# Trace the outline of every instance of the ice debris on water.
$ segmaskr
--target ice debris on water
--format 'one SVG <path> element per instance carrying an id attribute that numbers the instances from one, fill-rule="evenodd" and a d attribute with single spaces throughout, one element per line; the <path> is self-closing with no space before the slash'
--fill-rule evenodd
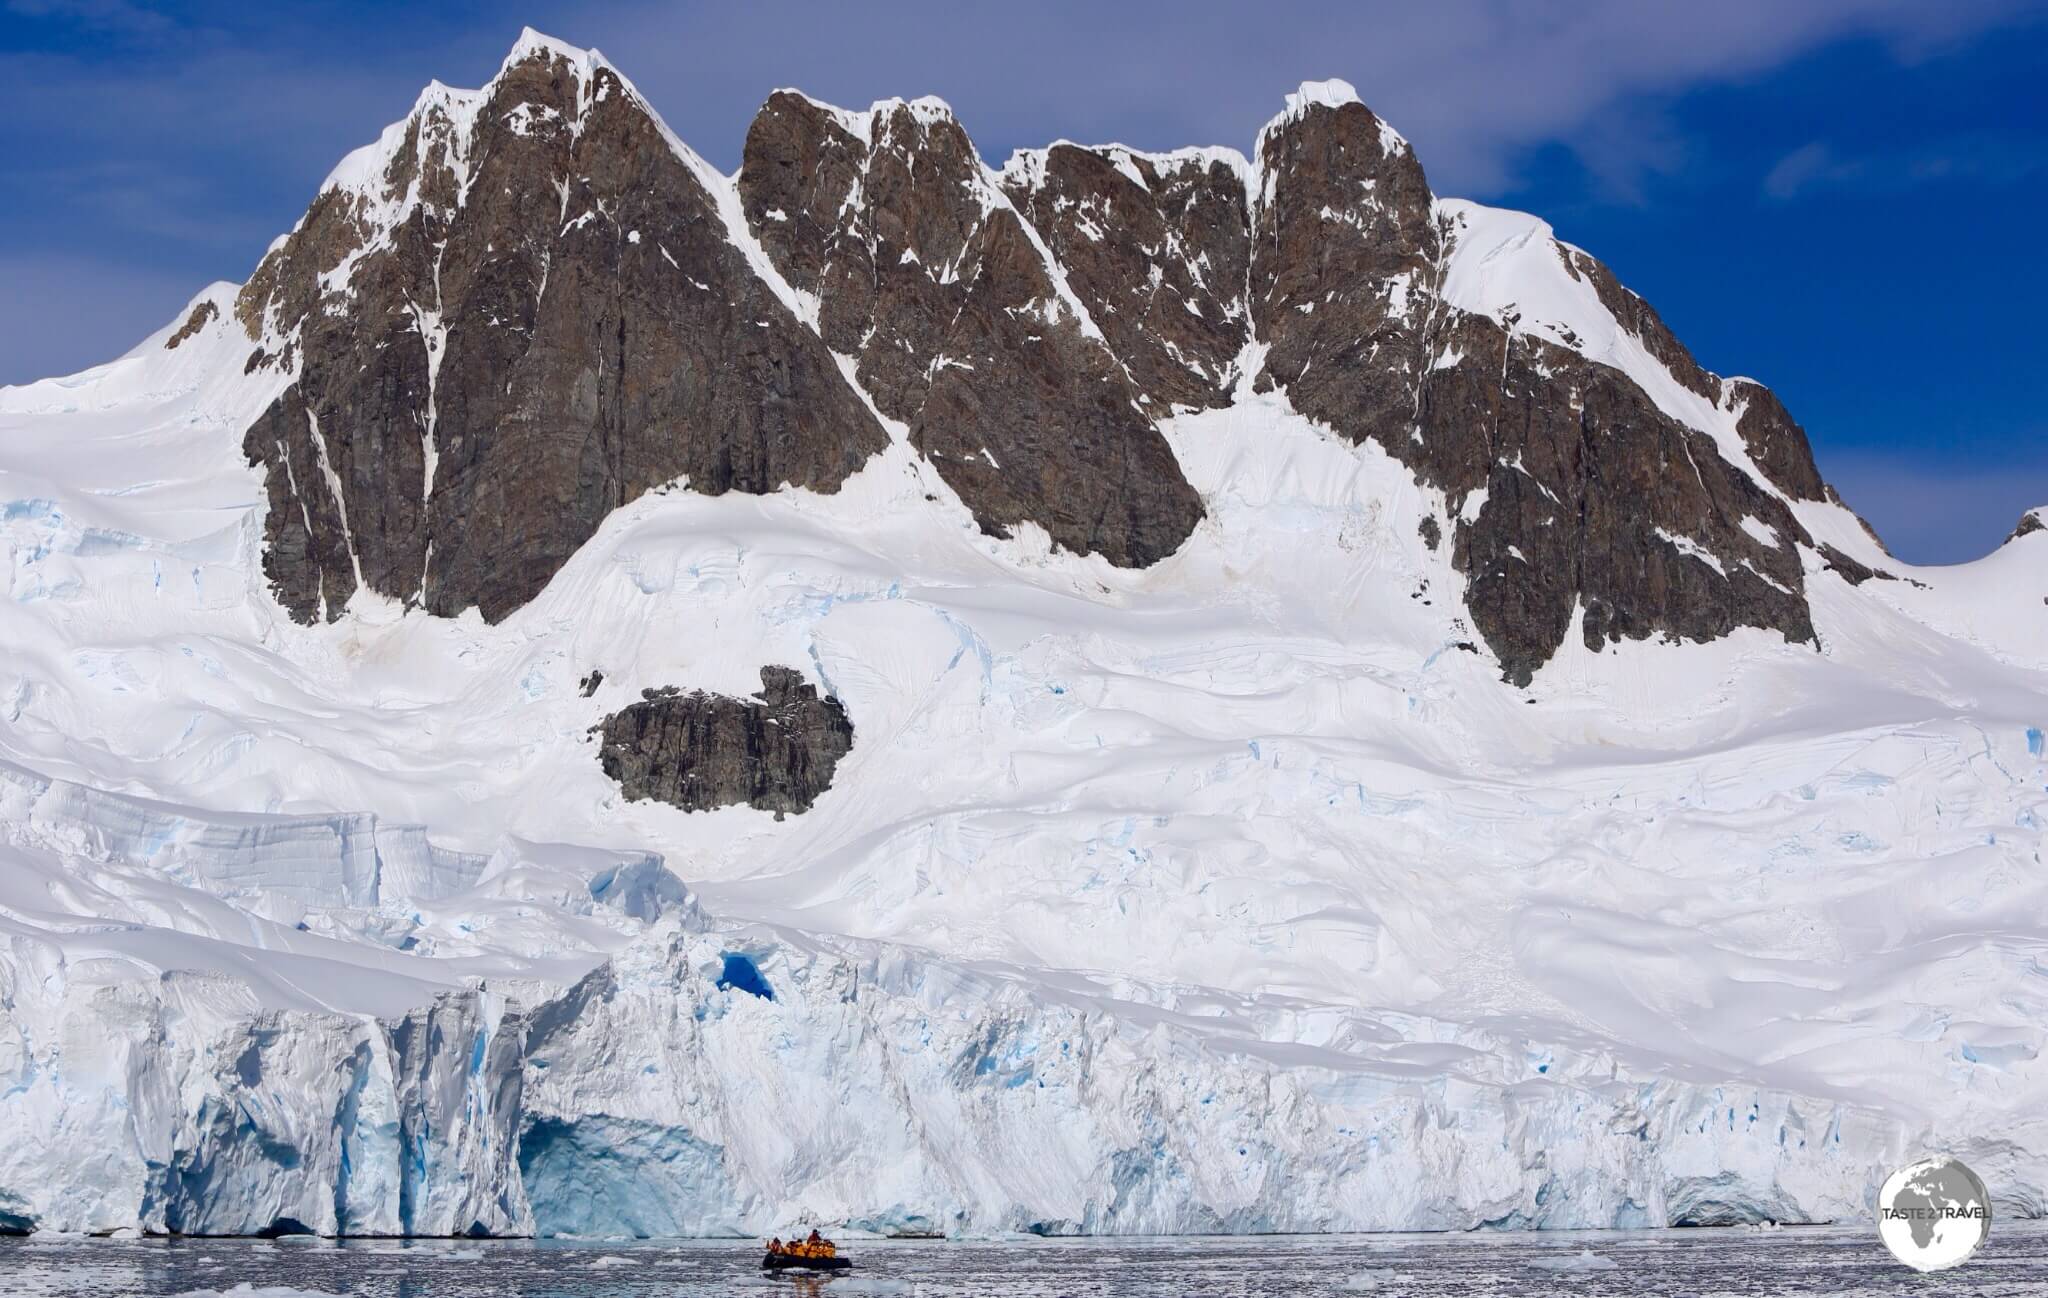
<path id="1" fill-rule="evenodd" d="M 1615 1270 L 1619 1266 L 1614 1261 L 1589 1249 L 1582 1249 L 1575 1254 L 1559 1257 L 1548 1257 L 1529 1260 L 1529 1268 L 1543 1271 L 1569 1273 L 1592 1272 Z"/>

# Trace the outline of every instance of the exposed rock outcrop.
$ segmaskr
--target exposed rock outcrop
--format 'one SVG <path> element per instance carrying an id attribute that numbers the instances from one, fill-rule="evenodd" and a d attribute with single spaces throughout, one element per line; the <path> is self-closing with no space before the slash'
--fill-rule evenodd
<path id="1" fill-rule="evenodd" d="M 1468 316 L 1461 321 L 1457 346 L 1474 360 L 1432 373 L 1425 395 L 1423 462 L 1462 512 L 1452 554 L 1468 578 L 1467 602 L 1474 622 L 1514 683 L 1525 685 L 1562 642 L 1577 609 L 1584 643 L 1595 651 L 1610 641 L 1665 636 L 1706 642 L 1742 626 L 1773 627 L 1795 642 L 1814 640 L 1795 540 L 1806 532 L 1778 497 L 1717 455 L 1712 439 L 1669 418 L 1625 375 L 1532 336 L 1504 332 L 1492 322 Z M 1769 545 L 1743 525 L 1755 519 L 1780 542 Z"/>
<path id="2" fill-rule="evenodd" d="M 333 618 L 360 587 L 451 615 L 473 605 L 495 621 L 531 599 L 613 508 L 666 481 L 709 492 L 833 489 L 885 444 L 893 420 L 992 535 L 1035 525 L 1061 548 L 1140 568 L 1174 553 L 1204 514 L 1157 423 L 1179 411 L 1227 406 L 1245 383 L 1354 443 L 1375 442 L 1443 496 L 1443 531 L 1476 626 L 1510 681 L 1526 684 L 1577 624 L 1588 647 L 1655 636 L 1707 640 L 1747 625 L 1811 642 L 1795 502 L 1833 502 L 1801 428 L 1762 385 L 1705 371 L 1646 303 L 1594 257 L 1542 234 L 1543 272 L 1583 303 L 1575 324 L 1531 319 L 1505 294 L 1480 304 L 1451 292 L 1470 206 L 1437 201 L 1409 145 L 1338 83 L 1306 86 L 1261 133 L 1252 160 L 1221 148 L 1162 154 L 1060 143 L 988 170 L 950 110 L 935 100 L 887 101 L 855 113 L 777 91 L 751 124 L 738 177 L 719 177 L 679 143 L 603 60 L 529 36 L 485 92 L 430 90 L 407 121 L 347 163 L 242 291 L 235 312 L 258 345 L 249 365 L 292 377 L 244 441 L 267 478 L 266 566 L 281 602 L 299 619 Z"/>
<path id="3" fill-rule="evenodd" d="M 1889 581 L 1897 580 L 1895 574 L 1880 568 L 1875 568 L 1862 563 L 1847 555 L 1831 544 L 1822 543 L 1816 552 L 1822 557 L 1825 570 L 1835 573 L 1852 586 L 1861 586 L 1864 582 L 1874 579 Z"/>
<path id="4" fill-rule="evenodd" d="M 212 300 L 205 300 L 194 307 L 180 327 L 164 343 L 165 350 L 174 350 L 218 317 L 218 308 Z"/>
<path id="5" fill-rule="evenodd" d="M 1774 485 L 1795 500 L 1824 500 L 1831 496 L 1817 469 L 1805 431 L 1796 423 L 1776 396 L 1768 389 L 1747 379 L 1726 380 L 1726 400 L 1739 405 L 1742 412 L 1736 426 L 1752 460 Z"/>
<path id="6" fill-rule="evenodd" d="M 786 485 L 832 491 L 887 439 L 818 338 L 756 273 L 732 238 L 704 174 L 610 66 L 530 41 L 475 103 L 443 90 L 425 95 L 378 175 L 340 175 L 244 289 L 239 308 L 252 332 L 298 341 L 299 376 L 247 436 L 246 453 L 266 468 L 270 500 L 266 565 L 282 601 L 298 618 L 334 617 L 357 585 L 451 615 L 473 605 L 496 621 L 530 600 L 615 507 L 678 476 L 703 493 L 771 491 Z"/>
<path id="7" fill-rule="evenodd" d="M 1145 409 L 1145 396 L 1037 237 L 993 182 L 951 111 L 933 100 L 889 101 L 855 115 L 785 91 L 772 95 L 749 130 L 738 186 L 750 226 L 785 279 L 819 301 L 819 331 L 832 350 L 854 357 L 859 380 L 883 413 L 908 425 L 910 437 L 991 534 L 1008 535 L 1020 524 L 1036 523 L 1066 550 L 1102 555 L 1119 566 L 1147 566 L 1175 551 L 1202 516 L 1202 505 Z"/>
<path id="8" fill-rule="evenodd" d="M 1155 157 L 1116 147 L 1093 149 L 1063 143 L 1017 155 L 1003 171 L 1003 189 L 1041 236 L 1135 384 L 1140 404 L 1161 415 L 1167 407 L 1217 407 L 1229 404 L 1235 362 L 1251 334 L 1243 295 L 1250 254 L 1249 193 L 1240 156 L 1226 150 L 1192 150 Z"/>
<path id="9" fill-rule="evenodd" d="M 836 697 L 822 696 L 793 669 L 771 666 L 761 669 L 762 690 L 749 699 L 672 688 L 644 691 L 642 700 L 605 719 L 593 732 L 601 735 L 600 761 L 607 775 L 619 783 L 629 798 L 663 801 L 691 812 L 745 803 L 777 814 L 805 811 L 831 783 L 838 761 L 850 751 L 854 730 L 845 708 Z"/>
<path id="10" fill-rule="evenodd" d="M 1254 227 L 1249 297 L 1256 333 L 1267 348 L 1257 390 L 1284 389 L 1296 409 L 1355 441 L 1376 440 L 1405 461 L 1419 434 L 1428 344 L 1437 324 L 1443 243 L 1422 169 L 1407 144 L 1359 102 L 1332 104 L 1294 96 L 1286 113 L 1261 132 L 1256 164 L 1264 180 Z"/>
<path id="11" fill-rule="evenodd" d="M 1456 518 L 1453 559 L 1468 578 L 1468 610 L 1511 682 L 1525 685 L 1562 642 L 1578 612 L 1587 647 L 1659 635 L 1707 641 L 1742 625 L 1775 628 L 1796 642 L 1814 638 L 1794 542 L 1807 536 L 1779 496 L 1722 457 L 1710 436 L 1677 422 L 1624 372 L 1516 327 L 1514 312 L 1495 320 L 1461 310 L 1442 299 L 1443 271 L 1455 232 L 1438 219 L 1421 167 L 1406 143 L 1359 103 L 1316 101 L 1304 95 L 1261 136 L 1259 167 L 1268 180 L 1254 241 L 1252 309 L 1259 338 L 1270 346 L 1258 385 L 1284 388 L 1296 408 L 1355 441 L 1373 440 L 1446 495 Z M 1644 347 L 1669 361 L 1680 384 L 1712 400 L 1721 382 L 1696 367 L 1653 313 L 1591 258 L 1566 254 L 1568 270 L 1592 281 L 1622 328 L 1640 330 Z M 1805 455 L 1803 434 L 1787 420 L 1771 427 L 1789 464 Z M 1757 519 L 1780 543 L 1760 542 L 1744 520 Z"/>

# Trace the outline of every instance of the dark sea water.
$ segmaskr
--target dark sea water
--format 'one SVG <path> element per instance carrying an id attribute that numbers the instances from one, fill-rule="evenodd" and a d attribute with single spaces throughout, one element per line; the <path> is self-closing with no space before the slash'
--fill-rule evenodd
<path id="1" fill-rule="evenodd" d="M 1161 1298 L 1369 1293 L 1386 1296 L 1568 1294 L 1705 1298 L 1712 1295 L 2048 1295 L 2048 1223 L 1996 1223 L 1989 1241 L 1965 1266 L 1926 1277 L 1893 1263 L 1870 1228 L 1795 1228 L 1763 1233 L 1736 1230 L 1318 1237 L 966 1242 L 844 1242 L 856 1269 L 828 1279 L 761 1274 L 758 1252 L 747 1243 L 355 1242 L 349 1244 L 206 1240 L 0 1239 L 0 1294 L 8 1298 L 161 1298 L 194 1293 L 325 1294 L 380 1298 L 707 1298 L 724 1294 L 816 1298 L 889 1295 Z"/>

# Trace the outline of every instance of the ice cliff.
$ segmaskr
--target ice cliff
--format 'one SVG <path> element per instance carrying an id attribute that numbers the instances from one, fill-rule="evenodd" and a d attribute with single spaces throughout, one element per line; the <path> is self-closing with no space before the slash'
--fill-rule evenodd
<path id="1" fill-rule="evenodd" d="M 808 1219 L 885 1232 L 1181 1232 L 1614 1226 L 1830 1219 L 1859 1212 L 1874 1169 L 1930 1135 L 1872 1105 L 1808 1097 L 1731 1078 L 1651 1076 L 1597 1050 L 1408 1015 L 1177 995 L 1139 1004 L 1093 978 L 947 961 L 895 944 L 814 936 L 707 916 L 657 861 L 614 863 L 512 843 L 492 856 L 421 869 L 420 838 L 363 817 L 227 818 L 92 791 L 0 767 L 5 819 L 0 1104 L 11 1138 L 0 1151 L 0 1212 L 12 1230 L 350 1234 L 755 1235 Z M 561 936 L 551 967 L 476 968 L 474 944 L 545 900 Z M 1966 1155 L 2025 1205 L 2038 1206 L 2038 1165 L 2007 1132 L 1964 1142 Z"/>

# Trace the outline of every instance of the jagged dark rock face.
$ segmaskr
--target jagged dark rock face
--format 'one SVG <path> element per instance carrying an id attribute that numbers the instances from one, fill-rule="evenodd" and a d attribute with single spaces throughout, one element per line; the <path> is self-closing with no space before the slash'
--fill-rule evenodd
<path id="1" fill-rule="evenodd" d="M 743 803 L 778 814 L 805 811 L 831 783 L 838 761 L 850 751 L 854 731 L 846 710 L 837 698 L 823 697 L 793 669 L 772 666 L 761 669 L 762 690 L 750 699 L 670 689 L 645 691 L 642 700 L 605 719 L 593 732 L 602 734 L 600 760 L 605 771 L 633 800 L 652 799 L 694 812 Z"/>
<path id="2" fill-rule="evenodd" d="M 1826 570 L 1834 573 L 1853 586 L 1859 586 L 1872 579 L 1891 581 L 1897 577 L 1888 571 L 1863 564 L 1842 552 L 1831 544 L 1823 543 L 1818 548 Z"/>
<path id="3" fill-rule="evenodd" d="M 1284 388 L 1296 409 L 1357 441 L 1374 438 L 1404 460 L 1417 428 L 1429 342 L 1438 308 L 1443 241 L 1431 209 L 1432 197 L 1416 158 L 1361 104 L 1314 106 L 1261 136 L 1259 164 L 1269 178 L 1254 231 L 1249 293 L 1255 328 L 1268 349 L 1256 389 Z"/>
<path id="4" fill-rule="evenodd" d="M 1742 413 L 1736 426 L 1753 461 L 1777 487 L 1796 500 L 1825 500 L 1832 496 L 1817 470 L 1805 432 L 1792 418 L 1772 391 L 1746 379 L 1726 380 L 1726 400 L 1741 405 Z"/>
<path id="5" fill-rule="evenodd" d="M 787 484 L 832 491 L 887 439 L 815 334 L 793 316 L 727 239 L 714 199 L 616 75 L 539 49 L 499 77 L 463 154 L 445 109 L 427 105 L 382 180 L 385 201 L 399 202 L 416 186 L 421 200 L 387 245 L 363 254 L 368 202 L 330 188 L 289 241 L 267 259 L 241 297 L 245 324 L 298 334 L 300 376 L 247 435 L 245 451 L 266 469 L 271 506 L 266 564 L 282 602 L 300 620 L 335 616 L 357 583 L 451 616 L 472 605 L 496 621 L 528 602 L 615 507 L 680 474 L 699 492 L 768 492 Z"/>
<path id="6" fill-rule="evenodd" d="M 1414 152 L 1363 105 L 1304 97 L 1263 132 L 1252 164 L 1222 150 L 1159 155 L 1059 144 L 989 172 L 949 110 L 930 100 L 845 113 L 787 91 L 770 97 L 749 130 L 736 190 L 693 165 L 611 69 L 540 46 L 509 64 L 470 124 L 430 94 L 376 183 L 332 186 L 244 288 L 236 310 L 258 347 L 248 369 L 291 379 L 244 442 L 267 476 L 266 566 L 281 602 L 299 619 L 332 618 L 360 584 L 447 615 L 473 605 L 497 620 L 529 601 L 617 505 L 680 475 L 701 492 L 833 489 L 886 443 L 893 420 L 992 535 L 1036 524 L 1060 547 L 1137 568 L 1173 554 L 1204 515 L 1157 423 L 1179 411 L 1227 406 L 1245 382 L 1354 443 L 1373 442 L 1442 494 L 1445 510 L 1420 530 L 1465 573 L 1468 613 L 1510 681 L 1526 684 L 1577 624 L 1591 649 L 1625 638 L 1710 639 L 1748 625 L 1813 640 L 1798 547 L 1814 545 L 1786 501 L 1832 500 L 1801 429 L 1767 388 L 1706 372 L 1647 304 L 1586 252 L 1553 243 L 1561 264 L 1716 422 L 1722 442 L 1675 419 L 1629 376 L 1584 354 L 1569 328 L 1524 329 L 1513 307 L 1490 319 L 1453 306 L 1444 284 L 1464 230 L 1458 210 L 1437 204 Z"/>
<path id="7" fill-rule="evenodd" d="M 180 327 L 165 342 L 165 350 L 174 350 L 191 337 L 197 333 L 218 316 L 218 309 L 212 301 L 204 301 L 194 308 Z"/>
<path id="8" fill-rule="evenodd" d="M 1562 643 L 1576 610 L 1583 610 L 1582 641 L 1595 651 L 1611 641 L 1664 635 L 1705 642 L 1742 626 L 1774 627 L 1796 642 L 1814 639 L 1795 542 L 1808 537 L 1782 501 L 1719 456 L 1712 439 L 1669 418 L 1627 376 L 1529 334 L 1511 333 L 1487 319 L 1457 312 L 1436 340 L 1465 359 L 1430 372 L 1422 394 L 1421 440 L 1402 456 L 1441 487 L 1460 514 L 1452 556 L 1467 578 L 1469 612 L 1512 682 L 1525 685 Z M 1742 524 L 1745 518 L 1758 520 L 1778 544 L 1762 542 Z"/>
<path id="9" fill-rule="evenodd" d="M 1250 250 L 1248 199 L 1243 180 L 1227 162 L 1193 153 L 1157 159 L 1119 149 L 1091 149 L 1062 143 L 1005 170 L 1004 191 L 1040 234 L 1138 388 L 1138 401 L 1145 406 L 1221 407 L 1228 404 L 1234 363 L 1250 336 L 1243 295 Z"/>
<path id="10" fill-rule="evenodd" d="M 1796 642 L 1814 639 L 1795 542 L 1809 539 L 1783 502 L 1720 457 L 1711 439 L 1672 420 L 1626 375 L 1553 343 L 1451 306 L 1440 298 L 1443 267 L 1459 231 L 1437 220 L 1423 172 L 1410 150 L 1361 105 L 1310 105 L 1262 137 L 1260 163 L 1271 180 L 1255 234 L 1251 284 L 1254 327 L 1270 348 L 1258 386 L 1284 388 L 1295 408 L 1356 441 L 1373 441 L 1444 493 L 1454 518 L 1453 558 L 1468 579 L 1468 610 L 1511 682 L 1526 685 L 1562 643 L 1578 610 L 1587 647 L 1660 635 L 1707 641 L 1742 625 L 1775 628 Z M 1721 381 L 1701 370 L 1651 311 L 1592 259 L 1560 249 L 1572 274 L 1591 279 L 1605 304 L 1696 392 L 1718 400 Z M 1785 419 L 1758 433 L 1793 470 L 1812 463 L 1798 428 Z M 1779 542 L 1762 543 L 1742 524 L 1756 518 Z"/>
<path id="11" fill-rule="evenodd" d="M 2048 524 L 2043 521 L 2044 510 L 2033 510 L 2024 515 L 2008 538 L 2008 543 L 2037 532 L 2048 531 Z"/>
<path id="12" fill-rule="evenodd" d="M 1006 535 L 1023 522 L 1037 523 L 1065 549 L 1102 555 L 1120 566 L 1148 566 L 1179 548 L 1204 511 L 1116 355 L 1074 317 L 1025 223 L 987 180 L 971 143 L 951 114 L 926 102 L 881 106 L 865 119 L 847 117 L 786 91 L 770 98 L 749 131 L 739 183 L 749 225 L 790 285 L 819 299 L 819 329 L 831 349 L 855 357 L 859 380 L 883 413 L 908 425 L 912 444 L 931 460 L 988 533 Z"/>

